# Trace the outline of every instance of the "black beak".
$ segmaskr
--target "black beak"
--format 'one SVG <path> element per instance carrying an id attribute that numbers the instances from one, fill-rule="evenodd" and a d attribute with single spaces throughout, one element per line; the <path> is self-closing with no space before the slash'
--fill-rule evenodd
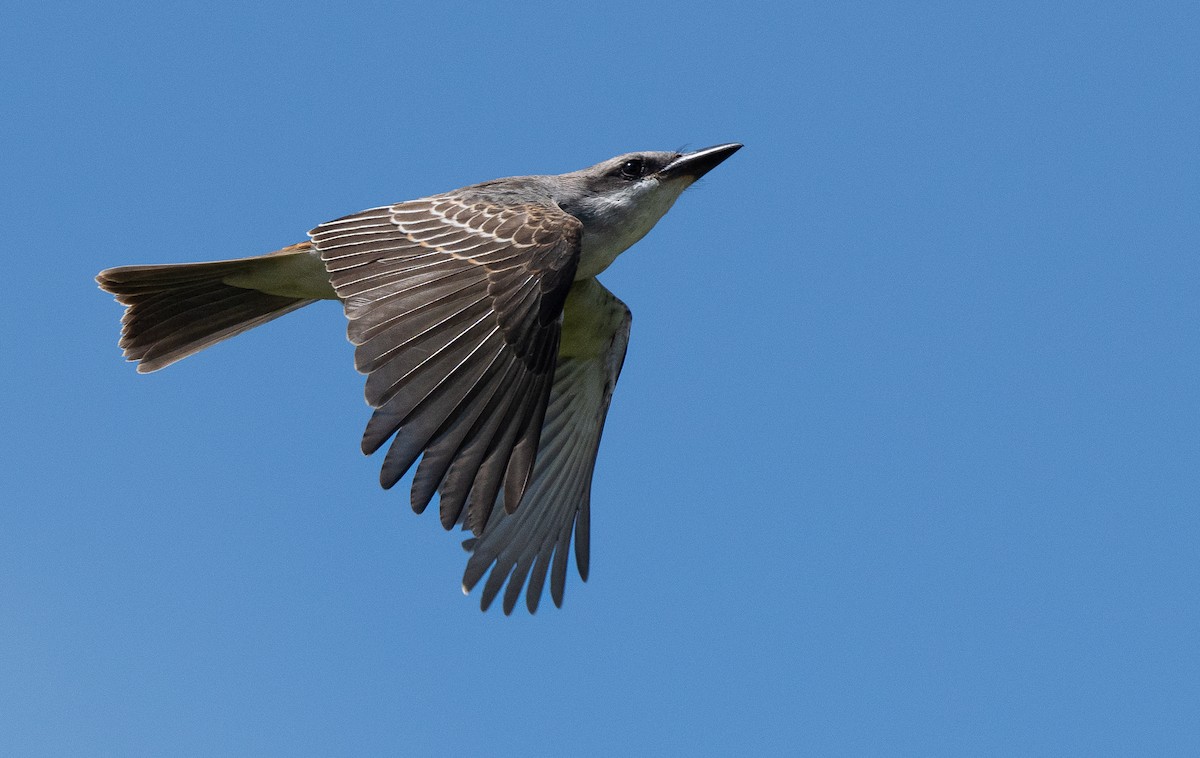
<path id="1" fill-rule="evenodd" d="M 667 179 L 682 177 L 688 177 L 693 181 L 698 179 L 720 164 L 743 146 L 739 143 L 729 143 L 706 148 L 682 155 L 659 171 L 660 178 Z"/>

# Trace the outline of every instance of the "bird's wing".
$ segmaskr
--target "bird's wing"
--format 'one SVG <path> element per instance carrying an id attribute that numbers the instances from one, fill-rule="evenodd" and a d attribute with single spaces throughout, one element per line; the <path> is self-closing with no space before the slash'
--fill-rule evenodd
<path id="1" fill-rule="evenodd" d="M 412 489 L 412 508 L 421 513 L 438 490 L 442 524 L 450 529 L 465 512 L 465 524 L 480 534 L 499 493 L 507 510 L 516 509 L 531 474 L 558 353 L 561 313 L 578 262 L 582 224 L 556 207 L 494 203 L 450 194 L 369 210 L 317 226 L 310 234 L 350 321 L 348 331 L 358 370 L 367 374 L 365 400 L 376 409 L 364 433 L 362 448 L 368 455 L 392 439 L 379 476 L 383 487 L 392 487 L 424 452 Z"/>
<path id="2" fill-rule="evenodd" d="M 565 304 L 562 342 L 534 472 L 519 510 L 511 514 L 500 508 L 494 508 L 481 537 L 463 543 L 471 553 L 463 580 L 464 591 L 470 591 L 491 568 L 480 602 L 485 611 L 507 581 L 502 606 L 506 614 L 512 611 L 528 576 L 526 603 L 530 613 L 536 610 L 549 571 L 553 603 L 561 606 L 566 575 L 571 534 L 574 528 L 576 565 L 584 582 L 588 575 L 590 487 L 600 439 L 613 392 L 624 361 L 632 316 L 626 306 L 593 278 L 575 283 Z"/>

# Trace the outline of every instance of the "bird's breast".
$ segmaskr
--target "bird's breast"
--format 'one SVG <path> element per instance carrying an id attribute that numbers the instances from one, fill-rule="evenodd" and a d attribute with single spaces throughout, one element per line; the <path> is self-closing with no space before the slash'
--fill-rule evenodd
<path id="1" fill-rule="evenodd" d="M 581 253 L 575 276 L 575 281 L 593 278 L 606 269 L 620 254 L 638 240 L 634 239 L 624 244 L 619 240 L 608 238 L 601 238 L 597 239 L 595 234 L 589 241 L 589 234 L 585 231 L 581 241 Z"/>

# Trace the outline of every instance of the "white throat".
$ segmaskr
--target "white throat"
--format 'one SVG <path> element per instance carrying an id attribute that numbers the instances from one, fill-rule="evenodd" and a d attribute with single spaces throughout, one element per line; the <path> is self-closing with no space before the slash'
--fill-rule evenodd
<path id="1" fill-rule="evenodd" d="M 669 210 L 690 182 L 675 180 L 666 182 L 652 181 L 631 185 L 628 193 L 601 195 L 595 195 L 582 202 L 589 207 L 581 242 L 581 255 L 575 277 L 575 281 L 594 277 L 603 271 L 623 252 L 646 235 Z"/>

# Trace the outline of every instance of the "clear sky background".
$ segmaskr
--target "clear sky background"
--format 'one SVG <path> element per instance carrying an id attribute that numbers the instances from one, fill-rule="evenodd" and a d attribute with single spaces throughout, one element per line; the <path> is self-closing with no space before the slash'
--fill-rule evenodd
<path id="1" fill-rule="evenodd" d="M 1200 755 L 1200 85 L 1196 4 L 1014 3 L 525 4 L 383 3 L 329 10 L 312 3 L 163 4 L 16 5 L 4 11 L 0 66 L 5 280 L 0 561 L 0 755 Z M 409 511 L 405 483 L 386 493 L 357 445 L 368 414 L 337 305 L 321 303 L 154 375 L 138 376 L 116 348 L 120 308 L 91 281 L 106 266 L 249 256 L 299 241 L 314 224 L 358 210 L 505 175 L 570 171 L 627 150 L 700 147 L 732 140 L 747 146 L 688 193 L 654 231 L 601 278 L 634 312 L 633 335 L 593 483 L 592 578 L 569 580 L 565 606 L 505 617 L 460 594 L 461 536 Z"/>

